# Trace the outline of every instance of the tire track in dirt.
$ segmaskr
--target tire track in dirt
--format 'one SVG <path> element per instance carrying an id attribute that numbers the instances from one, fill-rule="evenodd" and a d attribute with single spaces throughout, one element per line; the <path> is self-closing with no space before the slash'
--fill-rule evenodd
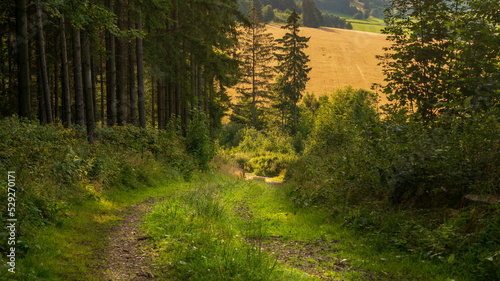
<path id="1" fill-rule="evenodd" d="M 154 262 L 154 254 L 147 249 L 152 247 L 151 237 L 145 235 L 140 228 L 141 218 L 150 211 L 154 203 L 159 200 L 155 198 L 149 198 L 145 201 L 132 207 L 128 207 L 122 221 L 118 224 L 111 227 L 109 231 L 108 244 L 103 253 L 104 264 L 103 273 L 105 280 L 127 280 L 142 281 L 159 280 L 155 274 L 156 270 L 156 266 Z"/>

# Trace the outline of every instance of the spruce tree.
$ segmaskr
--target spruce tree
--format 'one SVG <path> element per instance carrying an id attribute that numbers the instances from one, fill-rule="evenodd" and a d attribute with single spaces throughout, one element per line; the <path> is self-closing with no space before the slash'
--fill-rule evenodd
<path id="1" fill-rule="evenodd" d="M 318 9 L 314 0 L 303 0 L 302 4 L 303 12 L 303 22 L 304 26 L 316 28 L 323 24 L 323 17 L 321 11 Z"/>
<path id="2" fill-rule="evenodd" d="M 260 14 L 257 10 L 255 2 L 249 13 L 249 18 L 250 26 L 245 29 L 241 47 L 242 72 L 243 76 L 241 81 L 243 86 L 236 88 L 239 94 L 240 100 L 231 119 L 237 122 L 247 124 L 250 120 L 253 127 L 257 127 L 257 116 L 260 111 L 263 104 L 268 103 L 272 93 L 271 89 L 274 72 L 270 63 L 274 58 L 273 49 L 274 51 L 274 40 L 271 34 L 266 32 L 265 25 L 259 19 Z M 243 108 L 251 106 L 251 110 Z M 250 112 L 251 116 L 244 116 Z"/>
<path id="3" fill-rule="evenodd" d="M 308 67 L 309 57 L 302 51 L 308 47 L 307 43 L 310 38 L 299 36 L 299 23 L 300 17 L 294 10 L 287 19 L 287 24 L 281 28 L 288 30 L 283 38 L 276 40 L 280 44 L 277 48 L 278 51 L 276 55 L 278 62 L 276 69 L 279 74 L 278 84 L 275 90 L 281 98 L 278 102 L 278 107 L 282 112 L 283 119 L 287 114 L 287 110 L 293 110 L 294 127 L 293 130 L 295 133 L 297 126 L 297 104 L 300 100 L 308 79 L 308 73 L 312 69 Z"/>

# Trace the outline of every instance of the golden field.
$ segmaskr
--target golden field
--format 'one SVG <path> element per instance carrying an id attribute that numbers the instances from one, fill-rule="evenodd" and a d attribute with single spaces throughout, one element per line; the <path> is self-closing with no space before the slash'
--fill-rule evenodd
<path id="1" fill-rule="evenodd" d="M 313 93 L 318 96 L 331 93 L 337 89 L 350 85 L 356 88 L 370 89 L 373 83 L 382 83 L 384 78 L 381 66 L 377 65 L 380 61 L 375 56 L 384 54 L 383 47 L 389 46 L 390 42 L 386 40 L 386 35 L 359 31 L 323 27 L 319 28 L 314 28 L 300 27 L 300 35 L 310 37 L 309 46 L 305 51 L 310 60 L 309 65 L 312 69 L 309 74 L 310 79 L 306 86 L 306 92 Z M 267 26 L 269 32 L 272 33 L 275 39 L 282 38 L 286 31 L 276 24 L 271 24 Z M 234 95 L 234 90 L 230 92 Z M 382 104 L 386 101 L 382 99 Z"/>

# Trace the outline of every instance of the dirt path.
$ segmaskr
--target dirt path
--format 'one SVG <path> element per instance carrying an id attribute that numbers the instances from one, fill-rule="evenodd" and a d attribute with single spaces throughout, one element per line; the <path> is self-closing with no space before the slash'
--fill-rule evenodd
<path id="1" fill-rule="evenodd" d="M 248 238 L 247 241 L 255 247 L 258 247 L 276 257 L 279 262 L 287 264 L 295 268 L 303 271 L 322 280 L 333 280 L 331 276 L 327 272 L 341 272 L 356 271 L 363 274 L 363 280 L 375 280 L 376 278 L 370 273 L 359 269 L 351 265 L 351 261 L 340 256 L 336 247 L 340 240 L 334 240 L 326 241 L 322 239 L 316 239 L 309 241 L 302 241 L 291 239 L 285 239 L 281 236 L 273 236 L 265 238 L 260 237 L 256 238 Z M 247 201 L 235 201 L 239 206 L 231 208 L 237 215 L 249 222 L 256 219 L 260 219 L 251 209 Z M 254 180 L 252 179 L 264 180 L 270 188 L 278 188 L 283 181 L 277 181 L 272 178 L 252 175 L 245 175 L 245 180 Z"/>
<path id="2" fill-rule="evenodd" d="M 126 214 L 120 223 L 112 227 L 109 231 L 109 244 L 104 250 L 103 254 L 104 264 L 104 280 L 135 280 L 139 281 L 148 280 L 156 280 L 154 258 L 152 251 L 148 251 L 148 248 L 152 247 L 151 237 L 145 235 L 141 230 L 139 226 L 142 216 L 149 212 L 154 204 L 158 199 L 154 198 L 150 198 L 142 203 L 129 207 L 125 210 Z"/>

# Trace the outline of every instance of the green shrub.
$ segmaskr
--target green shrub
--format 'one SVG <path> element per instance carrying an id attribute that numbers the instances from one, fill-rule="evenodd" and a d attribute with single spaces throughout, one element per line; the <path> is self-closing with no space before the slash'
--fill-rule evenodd
<path id="1" fill-rule="evenodd" d="M 284 134 L 277 129 L 261 131 L 251 128 L 245 128 L 243 131 L 243 138 L 239 145 L 231 150 L 235 160 L 242 169 L 247 172 L 252 172 L 257 175 L 266 176 L 275 176 L 280 175 L 281 171 L 285 170 L 288 164 L 296 159 L 295 148 L 293 144 L 294 140 L 293 138 Z"/>
<path id="2" fill-rule="evenodd" d="M 132 126 L 97 128 L 95 144 L 89 145 L 86 139 L 85 129 L 81 127 L 64 128 L 59 124 L 40 126 L 37 121 L 14 118 L 0 119 L 0 175 L 7 175 L 7 171 L 15 171 L 16 181 L 16 215 L 19 222 L 17 229 L 19 236 L 23 237 L 24 249 L 29 250 L 32 230 L 47 224 L 57 223 L 65 214 L 64 210 L 70 204 L 78 204 L 86 200 L 98 198 L 101 193 L 112 189 L 137 188 L 152 184 L 153 178 L 160 178 L 185 176 L 196 167 L 194 159 L 185 152 L 183 139 L 176 133 L 143 129 Z M 0 201 L 7 202 L 7 176 L 1 176 L 0 181 Z M 0 231 L 0 251 L 4 251 L 7 244 L 2 242 L 6 229 Z M 5 219 L 7 205 L 0 205 L 1 220 Z"/>
<path id="3" fill-rule="evenodd" d="M 198 162 L 200 167 L 204 170 L 208 170 L 208 164 L 215 155 L 215 148 L 211 141 L 210 136 L 209 130 L 206 124 L 206 117 L 204 113 L 194 112 L 196 117 L 192 119 L 189 125 L 187 130 L 186 147 L 187 152 L 193 155 L 193 156 Z"/>

